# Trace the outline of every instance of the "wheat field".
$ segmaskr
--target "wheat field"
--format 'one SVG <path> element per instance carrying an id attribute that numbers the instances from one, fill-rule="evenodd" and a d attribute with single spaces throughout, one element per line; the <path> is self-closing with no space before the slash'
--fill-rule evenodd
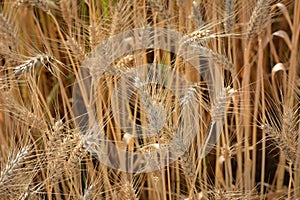
<path id="1" fill-rule="evenodd" d="M 0 200 L 76 199 L 81 200 L 104 199 L 120 200 L 137 199 L 171 200 L 226 199 L 300 199 L 300 4 L 300 0 L 13 0 L 1 0 L 0 5 L 0 63 Z M 150 45 L 146 48 L 131 49 L 136 38 Z M 150 30 L 150 34 L 138 35 L 146 30 Z M 134 33 L 129 37 L 125 33 Z"/>

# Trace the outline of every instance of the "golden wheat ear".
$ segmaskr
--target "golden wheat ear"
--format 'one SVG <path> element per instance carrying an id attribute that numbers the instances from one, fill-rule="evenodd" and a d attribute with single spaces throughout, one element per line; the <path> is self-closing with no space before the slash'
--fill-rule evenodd
<path id="1" fill-rule="evenodd" d="M 18 152 L 14 152 L 9 158 L 7 163 L 2 168 L 0 176 L 0 197 L 4 199 L 7 198 L 12 199 L 16 198 L 25 193 L 29 186 L 32 182 L 37 169 L 35 169 L 35 165 L 39 163 L 34 163 L 34 150 L 32 146 L 28 145 L 20 148 Z"/>
<path id="2" fill-rule="evenodd" d="M 45 12 L 49 12 L 51 8 L 57 8 L 56 4 L 52 1 L 46 0 L 18 0 L 14 2 L 14 6 L 17 8 L 24 7 L 36 7 L 44 11 Z"/>
<path id="3" fill-rule="evenodd" d="M 252 39 L 263 32 L 270 17 L 271 10 L 271 6 L 274 1 L 275 0 L 258 0 L 253 11 L 249 21 L 247 25 L 247 38 L 248 40 Z"/>
<path id="4" fill-rule="evenodd" d="M 1 41 L 9 46 L 17 47 L 17 41 L 18 43 L 16 31 L 13 24 L 9 21 L 11 21 L 10 18 L 6 17 L 2 12 L 0 15 L 0 23 L 1 37 L 3 37 L 3 41 Z"/>
<path id="5" fill-rule="evenodd" d="M 46 69 L 55 77 L 58 77 L 58 73 L 59 73 L 65 76 L 65 74 L 61 71 L 59 66 L 65 67 L 64 66 L 64 64 L 53 57 L 53 56 L 45 54 L 39 54 L 39 55 L 32 57 L 26 60 L 24 63 L 14 67 L 13 66 L 14 74 L 18 78 L 25 74 L 32 71 L 33 72 L 35 72 L 39 70 L 44 67 Z"/>

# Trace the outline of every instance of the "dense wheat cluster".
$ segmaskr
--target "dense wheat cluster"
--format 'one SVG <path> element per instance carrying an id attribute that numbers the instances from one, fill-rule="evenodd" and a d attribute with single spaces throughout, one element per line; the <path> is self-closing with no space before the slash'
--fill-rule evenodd
<path id="1" fill-rule="evenodd" d="M 133 199 L 182 200 L 215 199 L 300 199 L 300 4 L 299 0 L 16 0 L 1 0 L 0 5 L 0 193 L 0 200 L 78 199 L 83 200 L 101 199 L 124 200 Z M 155 48 L 139 49 L 120 56 L 104 67 L 105 60 L 98 59 L 96 63 L 85 62 L 95 56 L 94 51 L 102 52 L 101 58 L 114 54 L 116 47 L 96 48 L 105 41 L 123 32 L 151 27 L 155 30 L 175 30 L 183 36 L 179 43 L 179 51 L 189 44 L 201 51 L 201 60 L 196 64 L 187 63 L 178 53 Z M 146 166 L 148 170 L 140 171 L 125 171 L 130 166 L 116 167 L 126 155 L 141 155 L 153 161 Z M 93 91 L 94 99 L 79 93 L 83 86 L 75 83 L 82 75 L 82 66 L 87 63 L 94 67 L 91 75 L 97 74 L 97 79 L 86 77 L 86 82 Z M 87 109 L 74 106 L 79 96 L 86 104 L 86 99 L 93 101 L 95 120 L 85 124 Z M 163 163 L 173 155 L 175 159 L 163 167 L 151 157 L 166 151 L 171 152 L 165 157 L 159 156 Z M 139 77 L 139 66 L 148 64 L 146 77 Z M 202 72 L 208 64 L 212 76 L 209 82 Z M 187 148 L 184 141 L 191 138 L 191 142 Z M 103 157 L 114 163 L 106 164 Z M 156 38 L 153 34 L 144 40 Z M 109 148 L 100 148 L 107 142 Z M 172 141 L 175 146 L 167 147 Z"/>

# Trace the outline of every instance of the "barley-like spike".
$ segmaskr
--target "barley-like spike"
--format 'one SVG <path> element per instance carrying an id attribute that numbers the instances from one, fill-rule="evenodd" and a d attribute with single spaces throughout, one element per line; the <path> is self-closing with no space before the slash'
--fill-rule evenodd
<path id="1" fill-rule="evenodd" d="M 67 160 L 66 168 L 71 175 L 73 169 L 75 168 L 82 158 L 82 157 L 84 153 L 83 143 L 80 140 L 79 142 L 75 147 L 71 153 L 68 162 Z"/>
<path id="2" fill-rule="evenodd" d="M 68 47 L 72 52 L 74 57 L 75 55 L 76 59 L 77 57 L 79 61 L 83 61 L 85 57 L 85 52 L 83 47 L 82 49 L 82 46 L 72 37 L 67 36 L 67 43 Z"/>
<path id="3" fill-rule="evenodd" d="M 14 73 L 17 77 L 18 76 L 31 70 L 34 68 L 39 68 L 37 67 L 45 66 L 53 75 L 54 73 L 51 69 L 51 68 L 46 65 L 54 61 L 55 59 L 51 56 L 45 54 L 41 54 L 41 55 L 36 56 L 29 59 L 22 64 L 15 67 L 14 69 Z"/>
<path id="4" fill-rule="evenodd" d="M 51 7 L 56 7 L 55 3 L 52 2 L 47 0 L 17 0 L 15 3 L 15 5 L 17 8 L 22 6 L 31 7 L 36 7 L 41 9 L 45 12 L 49 12 Z"/>
<path id="5" fill-rule="evenodd" d="M 92 49 L 98 44 L 98 38 L 99 32 L 98 28 L 95 23 L 91 23 L 91 25 L 89 27 L 89 39 L 90 45 Z"/>
<path id="6" fill-rule="evenodd" d="M 139 199 L 136 193 L 136 191 L 132 183 L 128 181 L 127 181 L 122 185 L 122 189 L 119 194 L 119 199 L 122 200 L 135 200 Z"/>
<path id="7" fill-rule="evenodd" d="M 154 132 L 158 133 L 164 125 L 165 121 L 167 117 L 164 109 L 162 104 L 156 101 L 149 92 L 146 87 L 144 81 L 143 81 L 138 77 L 134 77 L 134 85 L 136 89 L 137 87 L 138 92 L 141 97 L 141 99 L 142 105 L 145 110 L 145 112 L 147 115 L 148 124 L 148 128 L 150 132 Z"/>
<path id="8" fill-rule="evenodd" d="M 297 122 L 296 121 L 297 117 L 294 114 L 293 109 L 288 108 L 284 107 L 282 118 L 281 126 L 281 142 L 282 144 L 278 146 L 282 148 L 281 149 L 285 154 L 288 160 L 289 160 L 293 163 L 295 163 L 297 156 L 298 140 L 299 142 L 298 134 L 295 127 Z"/>
<path id="9" fill-rule="evenodd" d="M 247 28 L 247 40 L 252 39 L 257 35 L 258 35 L 263 32 L 266 25 L 266 23 L 270 14 L 271 8 L 271 4 L 273 0 L 258 0 L 255 7 L 253 12 L 248 23 Z"/>
<path id="10" fill-rule="evenodd" d="M 58 3 L 60 3 L 60 7 L 63 19 L 66 23 L 66 24 L 70 29 L 70 27 L 72 24 L 72 14 L 70 8 L 70 1 L 68 0 L 62 0 Z"/>
<path id="11" fill-rule="evenodd" d="M 118 34 L 118 30 L 120 27 L 120 18 L 123 7 L 122 2 L 118 2 L 115 7 L 114 12 L 112 19 L 110 35 L 112 36 L 116 34 L 117 32 Z"/>
<path id="12" fill-rule="evenodd" d="M 180 158 L 180 163 L 183 170 L 184 175 L 190 180 L 188 181 L 192 181 L 195 177 L 196 176 L 195 171 L 196 173 L 196 168 L 192 161 L 188 152 L 185 152 Z"/>
<path id="13" fill-rule="evenodd" d="M 223 119 L 225 115 L 225 111 L 228 101 L 228 99 L 231 94 L 228 94 L 229 90 L 227 89 L 224 90 L 226 91 L 221 91 L 221 94 L 217 95 L 216 99 L 212 106 L 211 113 L 212 122 L 213 121 L 217 121 Z"/>
<path id="14" fill-rule="evenodd" d="M 204 25 L 204 21 L 202 16 L 199 10 L 199 7 L 195 1 L 193 1 L 192 6 L 192 19 L 197 26 L 198 27 L 196 28 L 201 27 Z"/>
<path id="15" fill-rule="evenodd" d="M 150 130 L 156 132 L 154 133 L 159 133 L 159 132 L 164 125 L 165 122 L 167 117 L 164 109 L 162 105 L 158 103 L 153 103 L 149 105 L 148 105 L 146 109 L 147 111 L 148 125 Z"/>
<path id="16" fill-rule="evenodd" d="M 181 98 L 179 103 L 180 103 L 181 106 L 186 106 L 192 102 L 193 101 L 197 103 L 199 103 L 201 100 L 199 98 L 198 90 L 201 89 L 201 84 L 202 84 L 200 81 L 199 83 L 195 83 L 190 86 L 187 90 L 186 94 Z M 201 104 L 206 104 L 206 103 L 202 101 Z M 208 105 L 205 105 L 205 107 L 208 107 Z"/>
<path id="17" fill-rule="evenodd" d="M 208 29 L 199 28 L 191 33 L 190 33 L 183 37 L 182 45 L 192 43 L 198 43 L 202 44 L 202 42 L 209 38 L 212 38 L 217 37 L 213 34 L 210 33 L 212 32 Z"/>
<path id="18" fill-rule="evenodd" d="M 16 36 L 14 32 L 13 28 L 6 17 L 1 13 L 0 15 L 0 19 L 1 31 L 4 35 L 4 40 L 2 41 L 6 42 L 10 42 L 14 45 L 16 45 L 16 43 L 18 40 L 17 41 Z"/>
<path id="19" fill-rule="evenodd" d="M 267 123 L 262 126 L 262 128 L 268 136 L 272 138 L 276 143 L 279 149 L 283 152 L 286 157 L 290 162 L 295 163 L 299 155 L 298 151 L 299 137 L 296 126 L 298 118 L 295 114 L 294 110 L 290 108 L 288 108 L 284 106 L 283 111 L 279 118 L 278 122 L 274 119 L 270 118 L 267 122 Z M 279 113 L 281 112 L 280 110 Z"/>
<path id="20" fill-rule="evenodd" d="M 9 159 L 8 163 L 7 164 L 1 172 L 0 179 L 0 185 L 5 184 L 5 182 L 9 180 L 9 179 L 13 179 L 13 177 L 20 166 L 21 167 L 24 163 L 24 162 L 31 152 L 31 147 L 29 146 L 24 146 L 14 157 L 14 158 Z"/>
<path id="21" fill-rule="evenodd" d="M 127 69 L 132 67 L 133 65 L 134 58 L 132 54 L 128 55 L 127 55 L 121 58 L 114 66 L 115 67 L 119 69 Z"/>
<path id="22" fill-rule="evenodd" d="M 223 200 L 228 199 L 234 200 L 247 199 L 256 199 L 255 190 L 246 191 L 242 191 L 235 189 L 225 189 L 227 190 L 221 189 L 213 189 L 212 194 L 209 199 Z"/>
<path id="23" fill-rule="evenodd" d="M 225 5 L 225 20 L 224 24 L 225 30 L 226 33 L 230 33 L 232 31 L 234 23 L 234 17 L 236 0 L 226 0 Z"/>
<path id="24" fill-rule="evenodd" d="M 197 88 L 195 86 L 191 86 L 193 87 L 188 88 L 187 94 L 181 99 L 180 104 L 182 106 L 183 106 L 187 104 L 191 101 L 191 99 L 195 98 L 195 97 L 197 94 Z"/>
<path id="25" fill-rule="evenodd" d="M 48 145 L 47 144 L 47 149 L 51 150 L 51 152 L 60 145 L 60 135 L 64 127 L 63 128 L 63 124 L 62 120 L 57 120 L 59 121 L 55 122 L 54 126 L 51 128 L 54 130 L 50 131 Z"/>
<path id="26" fill-rule="evenodd" d="M 13 199 L 20 195 L 21 194 L 18 193 L 23 191 L 26 184 L 29 184 L 25 181 L 30 181 L 28 175 L 28 173 L 32 172 L 32 168 L 30 166 L 26 166 L 24 169 L 24 164 L 28 164 L 27 161 L 31 155 L 32 151 L 32 147 L 30 146 L 25 146 L 14 156 L 9 158 L 8 162 L 7 163 L 2 170 L 0 176 L 0 198 L 2 199 L 5 194 L 9 196 Z M 27 178 L 24 181 L 23 178 Z"/>
<path id="27" fill-rule="evenodd" d="M 164 6 L 157 1 L 155 0 L 149 0 L 148 2 L 151 8 L 153 8 L 153 10 L 159 14 L 160 14 L 163 19 L 169 19 L 170 17 L 169 13 L 168 12 L 164 7 Z"/>
<path id="28" fill-rule="evenodd" d="M 214 51 L 211 49 L 203 46 L 199 46 L 200 48 L 203 52 L 203 53 L 213 60 L 215 63 L 220 65 L 224 67 L 224 69 L 228 70 L 228 71 L 232 72 L 234 68 L 233 65 L 233 63 L 229 61 L 227 57 Z"/>

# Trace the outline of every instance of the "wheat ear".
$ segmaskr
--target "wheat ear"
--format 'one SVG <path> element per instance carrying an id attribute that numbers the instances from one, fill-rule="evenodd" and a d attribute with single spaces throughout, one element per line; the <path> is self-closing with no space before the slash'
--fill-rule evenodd
<path id="1" fill-rule="evenodd" d="M 170 17 L 170 16 L 168 12 L 164 7 L 164 6 L 157 1 L 155 0 L 149 0 L 148 2 L 150 7 L 156 12 L 164 19 L 169 19 Z"/>
<path id="2" fill-rule="evenodd" d="M 63 19 L 66 23 L 66 25 L 70 28 L 68 29 L 72 28 L 70 27 L 72 24 L 72 13 L 70 7 L 70 1 L 68 0 L 60 0 L 60 7 Z"/>
<path id="3" fill-rule="evenodd" d="M 192 15 L 190 16 L 194 22 L 196 24 L 197 28 L 203 26 L 204 22 L 202 15 L 199 9 L 199 3 L 198 3 L 195 1 L 193 1 L 192 6 Z"/>
<path id="4" fill-rule="evenodd" d="M 38 67 L 45 66 L 54 76 L 54 73 L 50 67 L 48 67 L 48 63 L 49 64 L 54 61 L 56 60 L 51 56 L 45 54 L 41 54 L 27 60 L 22 64 L 15 67 L 14 68 L 14 73 L 17 77 L 18 76 L 31 70 Z"/>
<path id="5" fill-rule="evenodd" d="M 236 0 L 226 0 L 225 5 L 225 20 L 224 24 L 225 30 L 226 33 L 230 33 L 232 31 L 234 23 L 234 19 L 235 9 Z"/>
<path id="6" fill-rule="evenodd" d="M 81 160 L 83 156 L 85 151 L 84 148 L 83 144 L 81 139 L 77 138 L 73 139 L 78 142 L 75 142 L 76 145 L 73 150 L 72 150 L 68 160 L 65 167 L 66 167 L 67 172 L 70 174 L 72 174 L 73 169 L 75 169 Z"/>
<path id="7" fill-rule="evenodd" d="M 255 7 L 253 12 L 247 25 L 247 40 L 252 39 L 257 35 L 258 35 L 263 32 L 267 22 L 270 15 L 271 8 L 271 4 L 273 0 L 258 0 Z"/>
<path id="8" fill-rule="evenodd" d="M 139 199 L 137 194 L 136 193 L 133 183 L 129 181 L 125 181 L 125 182 L 126 183 L 122 184 L 122 188 L 119 194 L 119 199 L 122 200 L 137 200 Z"/>
<path id="9" fill-rule="evenodd" d="M 1 33 L 3 34 L 3 38 L 5 43 L 10 42 L 7 44 L 14 44 L 12 45 L 16 46 L 16 42 L 18 41 L 16 38 L 16 34 L 15 34 L 13 26 L 11 24 L 7 18 L 6 18 L 1 12 L 0 17 Z"/>
<path id="10" fill-rule="evenodd" d="M 44 11 L 45 12 L 49 12 L 51 7 L 56 7 L 55 3 L 51 1 L 45 0 L 18 0 L 15 2 L 15 6 L 18 7 L 16 8 L 24 6 L 27 7 L 36 7 Z"/>
<path id="11" fill-rule="evenodd" d="M 83 61 L 85 57 L 85 53 L 84 49 L 75 39 L 75 38 L 68 36 L 67 35 L 67 39 L 66 43 L 68 47 L 72 52 L 74 57 L 78 59 L 79 61 Z"/>
<path id="12" fill-rule="evenodd" d="M 3 197 L 5 194 L 14 198 L 19 195 L 20 190 L 24 190 L 23 186 L 24 187 L 26 187 L 28 181 L 30 181 L 28 178 L 29 173 L 31 173 L 32 167 L 31 167 L 27 165 L 31 162 L 27 160 L 30 158 L 32 151 L 32 147 L 30 146 L 26 146 L 22 148 L 21 148 L 19 152 L 14 156 L 10 158 L 7 164 L 6 164 L 1 172 L 0 177 L 0 197 Z M 24 165 L 27 164 L 26 168 Z"/>
<path id="13" fill-rule="evenodd" d="M 296 124 L 299 117 L 296 117 L 292 109 L 284 108 L 282 115 L 280 115 L 279 119 L 273 119 L 271 116 L 267 123 L 262 126 L 262 128 L 268 136 L 272 138 L 276 142 L 277 146 L 281 149 L 285 156 L 287 160 L 288 160 L 292 163 L 295 163 L 298 157 L 299 157 L 298 148 L 299 141 Z"/>

